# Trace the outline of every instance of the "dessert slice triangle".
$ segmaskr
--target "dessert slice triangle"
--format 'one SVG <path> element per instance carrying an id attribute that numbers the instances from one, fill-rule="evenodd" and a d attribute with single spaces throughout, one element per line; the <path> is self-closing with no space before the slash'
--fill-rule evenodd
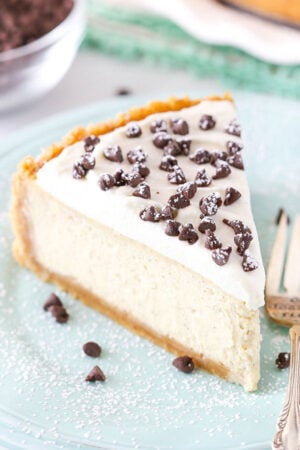
<path id="1" fill-rule="evenodd" d="M 256 390 L 259 377 L 260 330 L 258 308 L 263 304 L 264 274 L 257 234 L 251 211 L 249 191 L 243 164 L 241 134 L 233 102 L 229 95 L 198 100 L 172 98 L 165 102 L 155 102 L 119 115 L 116 119 L 86 128 L 77 128 L 60 143 L 52 146 L 36 159 L 29 157 L 23 161 L 13 179 L 13 193 L 11 213 L 15 236 L 13 248 L 17 261 L 47 281 L 53 282 L 79 299 L 141 335 L 177 354 L 191 356 L 196 365 L 227 380 L 242 384 L 246 390 Z"/>

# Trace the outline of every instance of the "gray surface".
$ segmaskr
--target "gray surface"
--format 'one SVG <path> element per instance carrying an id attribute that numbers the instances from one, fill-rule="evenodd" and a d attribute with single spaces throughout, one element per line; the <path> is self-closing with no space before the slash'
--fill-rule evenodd
<path id="1" fill-rule="evenodd" d="M 199 91 L 199 95 L 204 94 L 222 93 L 225 89 L 217 81 L 198 79 L 182 70 L 172 70 L 136 62 L 121 61 L 116 58 L 100 55 L 94 52 L 81 51 L 77 56 L 70 70 L 57 87 L 44 97 L 34 103 L 15 111 L 11 111 L 0 115 L 0 139 L 8 136 L 18 129 L 64 110 L 74 108 L 113 97 L 118 88 L 128 88 L 135 95 L 149 95 L 153 93 L 153 97 L 164 97 L 174 94 L 183 94 L 193 91 Z"/>

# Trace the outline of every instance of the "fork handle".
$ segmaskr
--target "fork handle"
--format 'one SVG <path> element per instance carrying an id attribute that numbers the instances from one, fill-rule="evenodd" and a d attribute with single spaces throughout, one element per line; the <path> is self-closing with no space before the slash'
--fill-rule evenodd
<path id="1" fill-rule="evenodd" d="M 285 402 L 277 423 L 277 431 L 273 440 L 273 450 L 300 450 L 300 325 L 295 325 L 290 330 L 291 349 L 290 364 L 290 369 L 287 392 Z"/>

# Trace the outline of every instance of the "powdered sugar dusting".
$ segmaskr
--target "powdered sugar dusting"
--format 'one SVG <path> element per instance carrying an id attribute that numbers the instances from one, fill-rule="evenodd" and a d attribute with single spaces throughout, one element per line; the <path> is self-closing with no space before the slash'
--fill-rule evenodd
<path id="1" fill-rule="evenodd" d="M 288 349 L 288 339 L 278 327 L 273 326 L 271 336 L 269 323 L 263 320 L 263 334 L 270 337 L 264 341 L 262 380 L 258 393 L 247 394 L 242 389 L 198 370 L 189 375 L 179 373 L 171 364 L 173 356 L 126 330 L 63 293 L 58 292 L 70 315 L 69 323 L 61 325 L 56 323 L 50 315 L 44 312 L 42 306 L 52 287 L 39 281 L 31 274 L 18 267 L 11 259 L 8 245 L 1 258 L 5 263 L 6 275 L 0 283 L 0 301 L 2 313 L 0 317 L 0 360 L 1 412 L 8 411 L 18 417 L 22 426 L 18 431 L 29 437 L 24 446 L 30 448 L 31 439 L 37 439 L 45 444 L 51 442 L 58 447 L 71 443 L 78 448 L 87 445 L 100 445 L 109 448 L 162 448 L 166 449 L 193 448 L 215 448 L 222 436 L 232 443 L 242 445 L 244 429 L 260 417 L 271 430 L 276 421 L 287 379 L 287 372 L 279 372 L 275 367 L 274 362 L 277 352 Z M 82 353 L 82 344 L 89 340 L 95 340 L 102 346 L 103 352 L 97 362 L 107 376 L 105 383 L 91 384 L 85 382 L 84 378 L 96 362 Z M 1 223 L 2 236 L 9 235 L 7 216 Z M 10 419 L 11 431 L 15 433 L 16 419 Z"/>

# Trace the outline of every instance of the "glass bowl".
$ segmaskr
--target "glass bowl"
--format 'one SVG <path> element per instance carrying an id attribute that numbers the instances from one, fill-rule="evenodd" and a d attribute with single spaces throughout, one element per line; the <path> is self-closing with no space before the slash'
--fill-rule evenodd
<path id="1" fill-rule="evenodd" d="M 57 84 L 67 71 L 71 64 L 75 56 L 83 36 L 85 22 L 84 3 L 85 0 L 74 0 L 74 5 L 69 15 L 58 26 L 48 33 L 40 38 L 26 45 L 0 53 L 0 113 L 10 110 L 30 102 L 45 94 Z"/>

